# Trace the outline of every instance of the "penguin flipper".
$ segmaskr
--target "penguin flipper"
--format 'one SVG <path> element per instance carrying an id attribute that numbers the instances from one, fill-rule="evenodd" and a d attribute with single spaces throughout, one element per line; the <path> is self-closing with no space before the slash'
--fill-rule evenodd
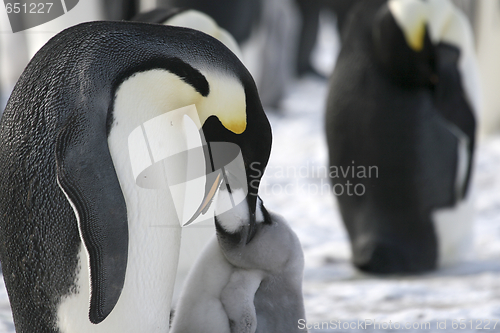
<path id="1" fill-rule="evenodd" d="M 221 300 L 229 320 L 231 332 L 254 332 L 257 327 L 257 316 L 254 301 L 254 297 L 260 285 L 263 278 L 263 273 L 258 270 L 238 269 L 232 273 L 228 283 L 221 292 Z"/>
<path id="2" fill-rule="evenodd" d="M 56 148 L 57 174 L 59 184 L 75 211 L 77 218 L 81 237 L 89 256 L 91 284 L 91 294 L 89 316 L 90 321 L 95 324 L 102 322 L 112 311 L 120 296 L 124 284 L 128 253 L 128 230 L 126 205 L 108 148 L 105 126 L 100 133 L 97 126 L 90 126 L 92 121 L 81 117 L 71 117 L 57 137 Z"/>
<path id="3" fill-rule="evenodd" d="M 453 126 L 467 138 L 466 151 L 467 149 L 467 157 L 465 173 L 462 182 L 462 196 L 466 195 L 469 184 L 471 173 L 472 158 L 475 147 L 476 121 L 472 104 L 466 99 L 466 95 L 462 85 L 462 78 L 459 71 L 459 62 L 460 50 L 451 45 L 441 43 L 437 47 L 438 60 L 437 63 L 437 71 L 439 80 L 435 88 L 435 96 L 437 108 L 441 115 Z"/>

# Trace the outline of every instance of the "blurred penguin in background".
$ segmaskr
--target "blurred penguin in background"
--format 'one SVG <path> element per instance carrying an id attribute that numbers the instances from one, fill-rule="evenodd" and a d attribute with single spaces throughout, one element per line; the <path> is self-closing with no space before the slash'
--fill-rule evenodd
<path id="1" fill-rule="evenodd" d="M 34 55 L 48 40 L 63 30 L 77 24 L 90 21 L 105 20 L 128 20 L 141 11 L 146 11 L 156 7 L 155 0 L 84 0 L 86 1 L 68 2 L 64 1 L 66 13 L 48 22 L 32 27 L 37 18 L 28 15 L 11 17 L 22 22 L 15 22 L 15 26 L 24 26 L 25 30 L 13 33 L 9 19 L 5 10 L 0 15 L 0 56 L 0 111 L 2 113 L 13 88 L 23 70 Z"/>
<path id="2" fill-rule="evenodd" d="M 140 13 L 131 18 L 131 21 L 154 23 L 191 28 L 205 33 L 219 40 L 235 54 L 241 60 L 242 56 L 241 51 L 236 41 L 230 33 L 218 25 L 214 19 L 207 15 L 199 11 L 191 9 L 171 8 L 173 9 L 157 8 L 153 10 Z"/>
<path id="3" fill-rule="evenodd" d="M 244 63 L 252 74 L 258 86 L 261 100 L 264 106 L 272 109 L 277 108 L 285 93 L 287 87 L 293 76 L 293 58 L 297 16 L 292 4 L 291 0 L 215 0 L 211 1 L 201 0 L 158 0 L 157 4 L 159 8 L 178 8 L 193 9 L 204 13 L 213 18 L 221 28 L 225 29 L 235 38 L 242 50 Z"/>
<path id="4" fill-rule="evenodd" d="M 65 14 L 43 24 L 33 27 L 34 22 L 32 20 L 36 21 L 36 17 L 27 15 L 19 16 L 14 16 L 10 19 L 21 20 L 25 21 L 13 23 L 17 26 L 24 26 L 28 30 L 24 30 L 14 33 L 12 31 L 11 24 L 5 10 L 0 15 L 0 28 L 2 33 L 0 35 L 0 84 L 1 88 L 0 105 L 0 115 L 3 110 L 14 86 L 25 67 L 37 51 L 51 38 L 64 29 L 83 22 L 99 20 L 105 19 L 102 0 L 86 0 L 80 1 L 72 8 L 67 6 Z"/>
<path id="5" fill-rule="evenodd" d="M 326 128 L 330 159 L 330 175 L 333 187 L 351 243 L 353 264 L 361 270 L 376 273 L 415 273 L 427 271 L 459 262 L 471 254 L 472 214 L 470 183 L 478 114 L 480 109 L 479 86 L 471 27 L 463 14 L 447 0 L 381 0 L 365 2 L 355 7 L 346 23 L 341 51 L 331 78 L 326 117 Z"/>
<path id="6" fill-rule="evenodd" d="M 296 72 L 299 77 L 310 74 L 320 77 L 324 77 L 314 67 L 311 62 L 311 58 L 317 39 L 319 27 L 320 15 L 321 11 L 326 9 L 331 11 L 335 14 L 337 31 L 341 36 L 344 25 L 349 12 L 359 0 L 295 0 L 299 10 L 301 20 L 296 63 Z"/>
<path id="7" fill-rule="evenodd" d="M 250 37 L 252 30 L 259 19 L 261 11 L 261 0 L 218 0 L 214 1 L 198 0 L 158 0 L 156 5 L 160 8 L 178 8 L 193 9 L 205 13 L 215 20 L 220 27 L 228 31 L 236 40 L 239 44 L 245 41 Z"/>
<path id="8" fill-rule="evenodd" d="M 139 13 L 152 10 L 157 7 L 156 4 L 156 0 L 101 0 L 103 10 L 104 14 L 106 20 L 112 20 L 116 21 L 121 20 L 130 20 Z"/>
<path id="9" fill-rule="evenodd" d="M 102 2 L 105 16 L 107 20 L 129 20 L 139 13 L 141 11 L 140 4 L 140 0 L 103 0 Z"/>
<path id="10" fill-rule="evenodd" d="M 486 138 L 500 133 L 500 99 L 498 96 L 498 89 L 500 86 L 500 63 L 498 60 L 500 56 L 500 0 L 494 0 L 492 1 L 469 1 L 473 3 L 467 9 L 474 18 L 477 46 L 477 53 L 483 91 L 483 98 L 482 121 L 479 129 L 481 138 Z"/>

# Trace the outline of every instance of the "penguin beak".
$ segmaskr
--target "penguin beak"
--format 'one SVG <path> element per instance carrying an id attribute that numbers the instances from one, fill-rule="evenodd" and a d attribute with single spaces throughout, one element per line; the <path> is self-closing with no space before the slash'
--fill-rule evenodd
<path id="1" fill-rule="evenodd" d="M 190 225 L 193 222 L 202 214 L 205 214 L 210 206 L 219 187 L 222 182 L 223 178 L 222 176 L 222 172 L 217 172 L 219 173 L 214 173 L 207 175 L 207 182 L 206 184 L 204 198 L 201 203 L 199 207 L 189 221 L 184 224 L 186 226 Z"/>
<path id="2" fill-rule="evenodd" d="M 247 162 L 245 165 L 247 176 L 248 194 L 246 198 L 246 202 L 248 207 L 248 213 L 249 215 L 248 224 L 249 222 L 245 240 L 246 244 L 250 243 L 256 234 L 258 229 L 257 218 L 257 208 L 262 209 L 262 202 L 259 198 L 258 191 L 259 191 L 260 183 L 261 178 L 264 173 L 267 163 L 260 161 L 256 163 L 251 163 Z"/>
<path id="3" fill-rule="evenodd" d="M 206 177 L 204 194 L 200 204 L 192 216 L 183 226 L 187 226 L 193 223 L 201 214 L 206 214 L 212 203 L 215 196 L 218 192 L 219 187 L 224 184 L 227 189 L 228 199 L 227 203 L 222 210 L 228 210 L 234 207 L 245 199 L 238 192 L 238 198 L 234 197 L 233 190 L 240 190 L 246 195 L 248 190 L 248 186 L 242 186 L 247 180 L 244 169 L 240 148 L 235 144 L 228 142 L 207 142 L 204 146 L 204 153 Z"/>
<path id="4" fill-rule="evenodd" d="M 249 226 L 248 231 L 246 237 L 246 244 L 250 243 L 250 242 L 254 237 L 257 231 L 256 212 L 256 206 L 257 196 L 250 193 L 247 197 L 247 202 L 249 210 Z"/>

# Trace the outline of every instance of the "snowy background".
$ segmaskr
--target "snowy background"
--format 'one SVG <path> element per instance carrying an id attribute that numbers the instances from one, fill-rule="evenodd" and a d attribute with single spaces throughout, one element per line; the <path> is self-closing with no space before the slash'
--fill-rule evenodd
<path id="1" fill-rule="evenodd" d="M 269 209 L 281 214 L 286 218 L 301 240 L 305 256 L 305 266 L 303 290 L 308 324 L 338 321 L 352 328 L 335 328 L 332 323 L 328 328 L 311 330 L 311 332 L 445 332 L 500 331 L 500 137 L 491 137 L 480 142 L 476 153 L 473 189 L 477 211 L 474 227 L 475 259 L 451 268 L 417 276 L 376 276 L 360 273 L 351 266 L 348 238 L 341 221 L 336 202 L 330 191 L 329 182 L 320 171 L 327 164 L 327 151 L 323 128 L 324 106 L 327 90 L 327 82 L 319 79 L 307 78 L 292 84 L 279 110 L 270 110 L 268 114 L 272 125 L 274 138 L 272 156 L 261 187 L 261 196 Z M 334 59 L 337 37 L 330 33 L 322 33 L 316 59 L 319 68 L 326 72 L 330 70 Z M 0 286 L 0 333 L 14 332 L 8 299 L 2 279 Z M 358 329 L 358 322 L 367 319 L 381 323 L 391 321 L 393 329 L 375 329 L 371 326 Z M 466 329 L 453 329 L 452 322 L 463 318 Z M 418 328 L 404 329 L 405 322 L 414 328 L 429 322 L 432 329 Z M 402 326 L 398 329 L 393 327 L 396 321 Z"/>

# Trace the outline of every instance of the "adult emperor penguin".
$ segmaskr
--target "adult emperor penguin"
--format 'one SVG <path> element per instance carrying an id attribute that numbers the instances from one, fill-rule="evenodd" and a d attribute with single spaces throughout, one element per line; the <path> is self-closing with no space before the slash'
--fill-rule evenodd
<path id="1" fill-rule="evenodd" d="M 149 135 L 151 120 L 175 110 L 194 104 L 201 129 L 208 145 L 217 142 L 233 143 L 239 147 L 246 175 L 248 194 L 243 201 L 247 208 L 249 228 L 254 231 L 258 184 L 270 154 L 271 132 L 251 76 L 235 55 L 216 39 L 192 29 L 130 22 L 91 22 L 69 28 L 54 37 L 37 53 L 20 78 L 9 101 L 0 125 L 0 256 L 17 332 L 168 332 L 170 304 L 178 256 L 180 226 L 170 191 L 138 187 L 129 148 L 139 149 L 145 157 L 141 165 L 146 167 L 156 161 L 153 144 L 130 139 L 131 135 Z M 207 210 L 221 180 L 228 176 L 223 172 L 208 178 L 196 205 L 200 207 L 193 217 Z M 159 135 L 172 133 L 173 142 L 183 143 L 177 134 L 192 128 L 173 117 L 154 132 Z"/>
<path id="2" fill-rule="evenodd" d="M 330 175 L 342 216 L 350 238 L 354 264 L 361 270 L 378 273 L 410 273 L 426 271 L 457 262 L 470 254 L 472 213 L 470 209 L 470 183 L 477 117 L 479 108 L 478 83 L 471 29 L 464 15 L 447 0 L 391 0 L 387 1 L 372 1 L 358 5 L 347 23 L 343 44 L 331 81 L 326 118 L 326 127 L 330 158 Z"/>
<path id="3" fill-rule="evenodd" d="M 219 333 L 242 332 L 263 333 L 272 332 L 279 333 L 308 332 L 305 328 L 299 328 L 300 320 L 305 320 L 305 315 L 302 292 L 302 279 L 304 262 L 302 250 L 298 238 L 281 216 L 268 212 L 259 197 L 257 207 L 257 224 L 254 232 L 249 228 L 246 205 L 215 216 L 217 234 L 207 246 L 188 277 L 175 313 L 172 325 L 172 333 L 194 332 L 215 332 Z M 250 232 L 254 233 L 251 243 L 246 241 Z M 216 206 L 216 213 L 220 206 L 219 197 Z"/>

